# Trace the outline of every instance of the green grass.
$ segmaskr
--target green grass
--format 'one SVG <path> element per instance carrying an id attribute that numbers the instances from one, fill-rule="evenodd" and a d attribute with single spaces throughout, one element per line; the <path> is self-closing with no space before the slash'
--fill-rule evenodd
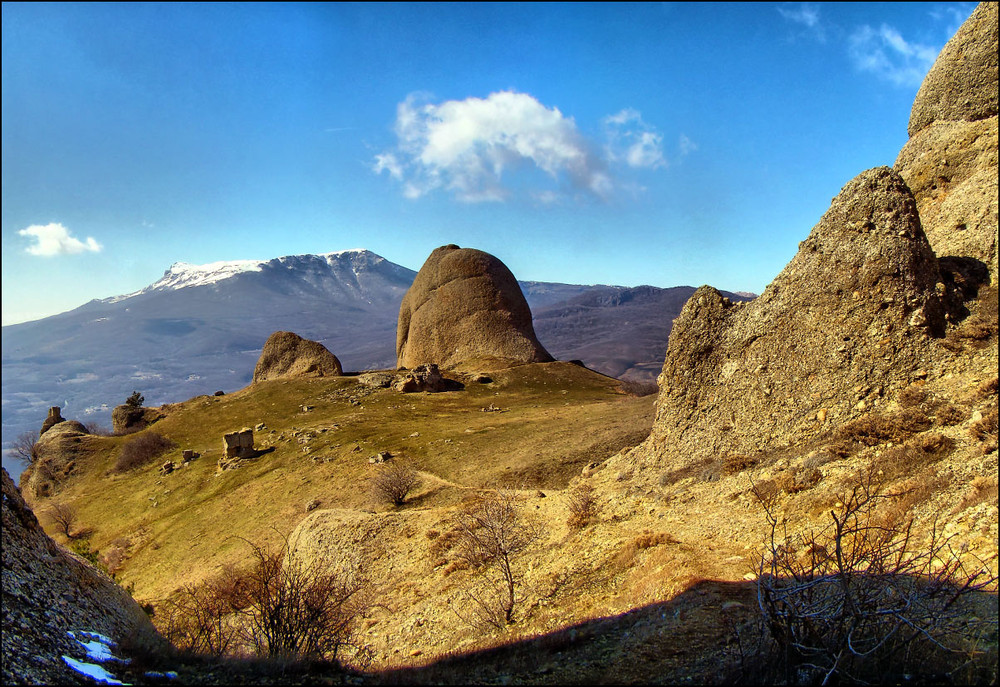
<path id="1" fill-rule="evenodd" d="M 589 462 L 602 460 L 622 448 L 642 441 L 652 423 L 653 397 L 638 398 L 622 395 L 615 380 L 566 363 L 550 363 L 493 371 L 491 384 L 468 383 L 462 392 L 402 394 L 389 389 L 370 390 L 359 386 L 354 377 L 268 381 L 221 397 L 203 396 L 166 407 L 166 417 L 151 428 L 179 445 L 149 465 L 125 474 L 110 473 L 125 437 L 98 438 L 85 467 L 54 498 L 74 504 L 83 525 L 93 528 L 92 545 L 100 550 L 121 536 L 131 541 L 130 556 L 118 578 L 134 586 L 137 599 L 156 601 L 187 582 L 194 582 L 246 557 L 246 546 L 238 537 L 275 544 L 306 515 L 305 503 L 316 498 L 323 508 L 380 509 L 368 496 L 369 458 L 381 450 L 408 461 L 425 476 L 423 485 L 402 508 L 433 508 L 458 503 L 465 489 L 499 485 L 560 489 Z M 276 448 L 234 470 L 217 472 L 223 434 L 260 423 L 267 429 L 255 432 L 256 445 Z M 168 475 L 159 474 L 159 466 L 168 459 L 180 463 L 183 449 L 194 449 L 201 457 Z M 491 404 L 503 412 L 483 412 Z M 311 435 L 308 443 L 298 443 L 303 435 Z"/>

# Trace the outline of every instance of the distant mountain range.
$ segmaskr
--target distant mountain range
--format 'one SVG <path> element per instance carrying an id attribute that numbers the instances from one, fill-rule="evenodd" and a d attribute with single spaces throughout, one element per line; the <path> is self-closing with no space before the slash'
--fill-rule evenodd
<path id="1" fill-rule="evenodd" d="M 266 261 L 235 261 L 196 265 L 176 262 L 158 281 L 135 293 L 92 301 L 67 313 L 2 328 L 2 429 L 4 446 L 22 432 L 39 427 L 49 406 L 61 405 L 65 417 L 110 425 L 110 410 L 135 390 L 143 392 L 148 406 L 177 401 L 218 390 L 235 391 L 249 383 L 263 343 L 272 332 L 285 329 L 322 343 L 338 357 L 347 371 L 395 367 L 395 326 L 400 303 L 417 273 L 362 249 L 314 255 L 287 256 Z M 544 282 L 520 282 L 533 313 L 537 337 L 557 359 L 579 359 L 593 369 L 609 375 L 653 379 L 662 364 L 671 324 L 694 289 L 686 286 L 673 288 L 570 285 Z"/>

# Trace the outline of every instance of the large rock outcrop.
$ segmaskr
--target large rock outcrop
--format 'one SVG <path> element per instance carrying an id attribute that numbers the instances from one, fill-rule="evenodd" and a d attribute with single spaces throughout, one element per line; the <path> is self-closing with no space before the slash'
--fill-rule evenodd
<path id="1" fill-rule="evenodd" d="M 727 453 L 753 453 L 801 439 L 825 421 L 843 421 L 871 407 L 912 379 L 913 372 L 928 362 L 931 349 L 927 338 L 943 331 L 945 323 L 937 261 L 920 226 L 915 201 L 902 179 L 886 166 L 864 172 L 845 186 L 791 261 L 757 300 L 735 305 L 709 286 L 698 289 L 675 320 L 659 382 L 661 388 L 652 439 L 655 448 L 666 448 L 691 460 Z"/>
<path id="2" fill-rule="evenodd" d="M 293 332 L 279 331 L 271 334 L 264 346 L 253 375 L 253 383 L 282 378 L 302 378 L 340 376 L 343 374 L 341 363 L 336 356 L 320 343 L 303 338 Z"/>
<path id="3" fill-rule="evenodd" d="M 91 436 L 85 426 L 74 420 L 64 420 L 49 427 L 39 438 L 35 445 L 35 457 L 31 464 L 22 473 L 20 479 L 21 488 L 32 498 L 51 496 L 57 492 L 61 484 L 77 471 L 80 461 L 86 457 L 90 448 Z"/>
<path id="4" fill-rule="evenodd" d="M 2 573 L 2 674 L 4 684 L 84 684 L 89 681 L 70 667 L 64 656 L 92 664 L 80 642 L 70 636 L 69 632 L 97 632 L 114 640 L 118 645 L 135 650 L 163 649 L 167 644 L 155 631 L 147 616 L 129 594 L 108 577 L 64 550 L 46 535 L 7 472 L 2 470 Z"/>
<path id="5" fill-rule="evenodd" d="M 908 129 L 910 137 L 897 158 L 895 168 L 905 180 L 915 196 L 923 227 L 937 255 L 976 260 L 988 268 L 995 283 L 997 276 L 998 184 L 997 166 L 998 162 L 998 7 L 996 3 L 981 3 L 946 46 L 926 77 L 915 99 Z"/>
<path id="6" fill-rule="evenodd" d="M 552 357 L 537 340 L 533 329 L 531 313 L 521 290 L 510 270 L 496 257 L 478 250 L 449 245 L 434 250 L 421 268 L 401 304 L 397 330 L 397 366 L 409 368 L 429 363 L 450 367 L 466 361 L 492 359 L 526 363 L 553 361 Z"/>

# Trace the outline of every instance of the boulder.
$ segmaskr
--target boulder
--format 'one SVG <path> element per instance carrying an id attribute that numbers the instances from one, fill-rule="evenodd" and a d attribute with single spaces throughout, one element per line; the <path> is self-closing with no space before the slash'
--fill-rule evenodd
<path id="1" fill-rule="evenodd" d="M 401 304 L 397 330 L 397 366 L 403 369 L 429 363 L 447 367 L 478 359 L 497 359 L 516 363 L 547 362 L 554 360 L 536 338 L 528 305 L 516 280 L 510 271 L 499 259 L 482 251 L 449 245 L 434 250 L 421 268 Z"/>
<path id="2" fill-rule="evenodd" d="M 398 375 L 393 386 L 396 390 L 404 393 L 421 392 L 438 392 L 446 390 L 446 381 L 435 364 L 418 365 L 413 371 L 407 371 Z"/>
<path id="3" fill-rule="evenodd" d="M 934 350 L 929 336 L 942 334 L 945 326 L 938 264 L 920 224 L 914 198 L 900 176 L 885 166 L 864 172 L 847 184 L 801 246 L 795 257 L 755 301 L 735 304 L 711 287 L 701 287 L 692 296 L 673 325 L 664 366 L 658 380 L 660 393 L 651 441 L 658 452 L 668 451 L 691 462 L 726 453 L 752 454 L 798 440 L 815 428 L 817 412 L 842 422 L 859 413 L 857 401 L 876 405 L 885 394 L 908 383 L 914 371 L 928 365 Z"/>
<path id="4" fill-rule="evenodd" d="M 123 403 L 112 410 L 112 425 L 113 433 L 117 435 L 134 433 L 142 430 L 164 417 L 163 413 L 156 408 L 138 407 Z"/>
<path id="5" fill-rule="evenodd" d="M 278 330 L 269 337 L 264 346 L 253 375 L 253 383 L 282 378 L 305 378 L 339 376 L 343 374 L 340 360 L 320 343 L 303 338 L 292 332 Z"/>
<path id="6" fill-rule="evenodd" d="M 223 438 L 223 455 L 226 460 L 255 457 L 257 453 L 254 447 L 254 438 L 253 429 L 245 428 L 237 432 L 225 434 Z"/>
<path id="7" fill-rule="evenodd" d="M 947 44 L 926 77 L 913 105 L 909 128 L 910 138 L 897 157 L 894 167 L 914 193 L 924 230 L 937 255 L 966 259 L 966 271 L 978 267 L 967 262 L 976 261 L 990 272 L 994 283 L 997 277 L 998 183 L 998 144 L 997 87 L 998 12 L 996 3 L 982 3 Z"/>
<path id="8" fill-rule="evenodd" d="M 54 425 L 66 421 L 61 415 L 61 408 L 58 406 L 54 406 L 49 409 L 48 414 L 39 432 L 39 437 Z"/>
<path id="9" fill-rule="evenodd" d="M 168 645 L 156 632 L 145 613 L 128 593 L 108 577 L 55 543 L 41 528 L 36 517 L 5 470 L 2 474 L 2 596 L 3 630 L 2 634 L 3 684 L 84 684 L 89 680 L 72 669 L 63 657 L 93 663 L 81 642 L 68 634 L 84 631 L 100 633 L 120 645 L 126 645 L 138 650 L 164 651 Z M 114 672 L 119 664 L 110 663 L 108 669 Z"/>

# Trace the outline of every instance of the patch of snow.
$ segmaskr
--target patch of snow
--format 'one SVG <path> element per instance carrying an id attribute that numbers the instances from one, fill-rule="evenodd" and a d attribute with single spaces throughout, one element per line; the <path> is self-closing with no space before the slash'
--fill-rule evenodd
<path id="1" fill-rule="evenodd" d="M 101 666 L 96 664 L 80 661 L 69 656 L 63 655 L 62 658 L 69 666 L 78 672 L 91 678 L 100 683 L 115 685 L 123 685 L 127 684 L 118 680 Z"/>
<path id="2" fill-rule="evenodd" d="M 112 654 L 111 647 L 114 643 L 110 638 L 100 633 L 89 631 L 67 632 L 67 634 L 82 645 L 89 659 L 100 662 L 114 661 L 127 662 L 127 659 L 120 659 Z M 91 678 L 100 683 L 119 685 L 130 684 L 117 680 L 114 675 L 100 665 L 79 660 L 63 654 L 63 659 L 66 664 L 78 672 Z"/>

